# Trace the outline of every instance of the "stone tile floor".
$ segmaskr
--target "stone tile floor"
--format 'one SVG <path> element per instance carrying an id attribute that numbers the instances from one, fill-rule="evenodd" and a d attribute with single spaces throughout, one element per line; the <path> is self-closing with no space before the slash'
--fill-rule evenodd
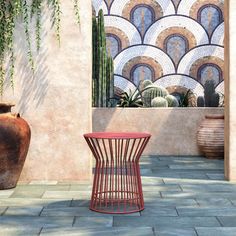
<path id="1" fill-rule="evenodd" d="M 223 166 L 223 160 L 209 160 L 199 157 L 170 157 L 142 156 L 141 163 L 142 180 L 145 202 L 145 210 L 140 213 L 125 215 L 109 215 L 92 212 L 88 208 L 91 189 L 91 183 L 61 182 L 53 181 L 47 182 L 33 181 L 29 183 L 20 183 L 15 189 L 0 191 L 0 236 L 12 235 L 16 236 L 25 235 L 53 235 L 104 236 L 116 235 L 121 236 L 217 236 L 236 236 L 236 184 L 224 181 Z"/>

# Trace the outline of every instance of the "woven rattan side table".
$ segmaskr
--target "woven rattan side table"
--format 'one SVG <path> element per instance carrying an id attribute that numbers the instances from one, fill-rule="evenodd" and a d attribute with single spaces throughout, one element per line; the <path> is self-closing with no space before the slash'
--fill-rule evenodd
<path id="1" fill-rule="evenodd" d="M 96 160 L 96 162 L 92 192 L 90 206 L 91 210 L 103 213 L 124 214 L 142 211 L 144 208 L 144 204 L 141 180 L 139 162 L 141 155 L 151 136 L 149 133 L 116 133 L 100 132 L 98 133 L 93 133 L 85 134 L 84 136 Z"/>

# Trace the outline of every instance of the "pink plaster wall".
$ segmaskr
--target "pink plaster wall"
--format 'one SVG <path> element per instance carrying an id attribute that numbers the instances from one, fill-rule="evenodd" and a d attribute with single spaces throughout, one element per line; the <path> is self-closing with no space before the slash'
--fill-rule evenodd
<path id="1" fill-rule="evenodd" d="M 93 130 L 98 132 L 103 131 L 117 132 L 121 131 L 148 132 L 152 134 L 152 137 L 148 145 L 145 150 L 144 154 L 149 155 L 200 155 L 196 142 L 196 133 L 199 124 L 206 114 L 213 114 L 211 113 L 223 114 L 224 112 L 223 108 L 124 108 L 93 108 Z"/>

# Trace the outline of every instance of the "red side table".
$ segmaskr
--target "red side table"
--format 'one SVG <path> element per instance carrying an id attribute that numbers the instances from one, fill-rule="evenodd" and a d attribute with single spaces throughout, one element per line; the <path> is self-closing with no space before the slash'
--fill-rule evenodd
<path id="1" fill-rule="evenodd" d="M 144 204 L 140 173 L 139 160 L 144 149 L 150 139 L 151 135 L 147 133 L 114 133 L 100 132 L 98 133 L 93 133 L 85 134 L 84 136 L 96 160 L 96 164 L 90 206 L 91 210 L 103 213 L 122 214 L 131 213 L 141 211 L 144 209 Z"/>

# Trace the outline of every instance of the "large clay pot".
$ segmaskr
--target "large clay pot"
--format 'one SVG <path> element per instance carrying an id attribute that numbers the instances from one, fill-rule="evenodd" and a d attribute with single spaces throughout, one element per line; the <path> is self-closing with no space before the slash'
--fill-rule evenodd
<path id="1" fill-rule="evenodd" d="M 16 115 L 10 113 L 12 105 L 14 104 L 0 103 L 0 190 L 5 189 L 14 188 L 16 185 L 21 173 L 29 147 L 30 139 L 31 134 L 29 125 L 27 123 L 24 119 L 20 118 L 19 114 L 14 114 Z"/>
<path id="2" fill-rule="evenodd" d="M 224 157 L 224 115 L 206 115 L 204 120 L 201 123 L 197 133 L 197 141 L 199 148 L 206 157 L 210 159 L 223 159 Z"/>

